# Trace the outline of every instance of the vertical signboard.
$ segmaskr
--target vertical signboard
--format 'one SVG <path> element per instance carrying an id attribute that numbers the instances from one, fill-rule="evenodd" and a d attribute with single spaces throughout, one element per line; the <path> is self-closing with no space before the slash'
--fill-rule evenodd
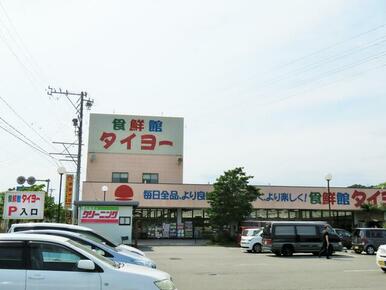
<path id="1" fill-rule="evenodd" d="M 66 176 L 65 193 L 65 207 L 67 208 L 71 208 L 72 204 L 72 200 L 73 188 L 74 175 L 70 174 L 67 174 Z"/>
<path id="2" fill-rule="evenodd" d="M 3 219 L 44 219 L 44 208 L 45 192 L 28 192 L 24 191 L 22 192 L 6 192 L 4 198 Z"/>

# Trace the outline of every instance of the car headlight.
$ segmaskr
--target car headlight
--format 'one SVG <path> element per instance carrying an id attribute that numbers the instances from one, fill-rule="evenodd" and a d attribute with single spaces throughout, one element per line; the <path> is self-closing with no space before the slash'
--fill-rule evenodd
<path id="1" fill-rule="evenodd" d="M 386 255 L 386 248 L 382 247 L 381 246 L 378 250 L 380 254 L 385 255 Z"/>
<path id="2" fill-rule="evenodd" d="M 154 284 L 161 290 L 175 290 L 176 288 L 172 281 L 168 279 L 164 279 L 166 280 L 155 281 Z"/>
<path id="3" fill-rule="evenodd" d="M 136 263 L 135 264 L 148 267 L 151 268 L 156 268 L 156 266 L 153 262 L 146 260 L 138 260 L 134 262 Z"/>

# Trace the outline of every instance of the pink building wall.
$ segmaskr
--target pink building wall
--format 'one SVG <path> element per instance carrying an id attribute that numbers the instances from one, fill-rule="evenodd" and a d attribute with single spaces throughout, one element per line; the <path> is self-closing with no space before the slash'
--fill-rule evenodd
<path id="1" fill-rule="evenodd" d="M 93 153 L 88 153 L 86 178 L 87 182 L 112 182 L 112 172 L 128 172 L 129 176 L 129 182 L 142 183 L 142 173 L 159 173 L 159 183 L 183 183 L 183 160 L 181 156 L 161 155 L 141 155 L 119 154 Z"/>

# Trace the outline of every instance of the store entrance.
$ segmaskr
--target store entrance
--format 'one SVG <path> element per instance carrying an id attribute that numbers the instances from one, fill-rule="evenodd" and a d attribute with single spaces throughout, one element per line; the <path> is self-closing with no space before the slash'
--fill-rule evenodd
<path id="1" fill-rule="evenodd" d="M 136 225 L 136 233 L 138 239 L 200 239 L 207 238 L 211 231 L 208 218 L 204 209 L 192 209 L 170 208 L 137 208 L 134 213 L 134 217 Z"/>

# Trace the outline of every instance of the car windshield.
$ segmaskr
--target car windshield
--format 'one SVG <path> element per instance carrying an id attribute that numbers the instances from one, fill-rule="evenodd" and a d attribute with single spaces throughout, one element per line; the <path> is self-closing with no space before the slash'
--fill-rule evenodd
<path id="1" fill-rule="evenodd" d="M 95 251 L 91 250 L 90 248 L 72 240 L 68 240 L 68 243 L 72 244 L 74 246 L 83 250 L 94 257 L 94 258 L 102 261 L 110 266 L 115 268 L 119 268 L 120 266 L 120 265 L 113 261 L 101 255 Z"/>
<path id="2" fill-rule="evenodd" d="M 88 238 L 98 243 L 104 244 L 112 248 L 114 248 L 118 246 L 119 245 L 110 240 L 94 232 L 88 231 L 79 231 L 79 233 L 83 236 Z"/>
<path id="3" fill-rule="evenodd" d="M 351 235 L 351 233 L 345 230 L 338 230 L 337 233 L 342 236 L 345 237 L 350 237 Z"/>
<path id="4" fill-rule="evenodd" d="M 247 229 L 242 232 L 242 236 L 254 236 L 258 235 L 261 230 L 262 229 Z"/>

